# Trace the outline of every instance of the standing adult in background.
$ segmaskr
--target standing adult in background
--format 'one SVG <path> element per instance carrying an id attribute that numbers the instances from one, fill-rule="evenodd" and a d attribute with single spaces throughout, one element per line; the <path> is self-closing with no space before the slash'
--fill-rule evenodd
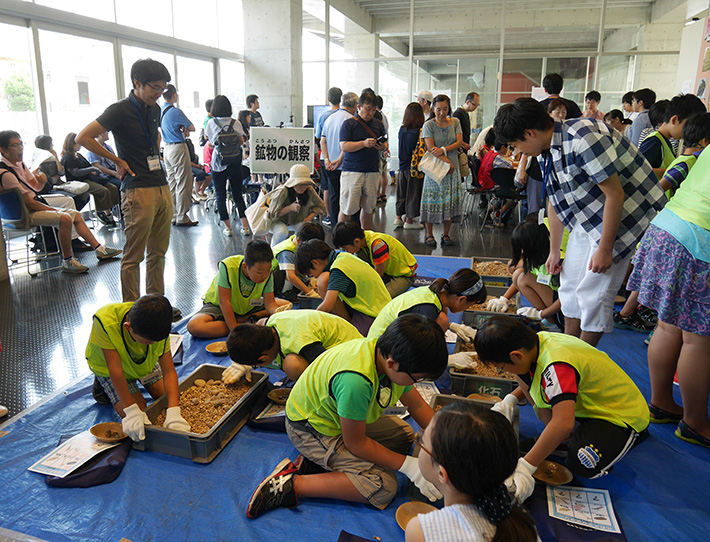
<path id="1" fill-rule="evenodd" d="M 452 114 L 452 116 L 458 119 L 461 125 L 463 139 L 462 148 L 467 152 L 471 147 L 470 140 L 471 132 L 470 113 L 476 111 L 480 104 L 480 97 L 478 93 L 474 92 L 469 92 L 466 97 L 464 105 L 456 109 Z"/>
<path id="2" fill-rule="evenodd" d="M 341 89 L 337 87 L 331 87 L 328 91 L 327 99 L 331 107 L 329 111 L 323 111 L 320 116 L 316 125 L 315 135 L 319 148 L 321 148 L 321 168 L 322 176 L 321 187 L 323 191 L 323 197 L 326 208 L 326 216 L 323 220 L 323 224 L 327 226 L 332 224 L 330 204 L 329 193 L 330 189 L 327 180 L 327 176 L 325 162 L 320 141 L 323 136 L 323 130 L 325 122 L 328 118 L 340 108 L 340 104 L 343 94 Z"/>
<path id="3" fill-rule="evenodd" d="M 633 107 L 633 98 L 634 92 L 630 91 L 623 95 L 622 100 L 622 106 L 624 114 L 626 118 L 632 121 L 638 116 L 638 113 L 634 112 Z"/>
<path id="4" fill-rule="evenodd" d="M 592 90 L 585 95 L 585 109 L 583 113 L 583 117 L 594 118 L 600 120 L 604 120 L 604 113 L 598 109 L 598 107 L 601 101 L 601 96 L 598 91 Z"/>
<path id="5" fill-rule="evenodd" d="M 654 91 L 647 88 L 634 91 L 632 102 L 633 111 L 638 114 L 629 130 L 628 136 L 632 144 L 637 147 L 639 146 L 642 131 L 646 129 L 653 130 L 654 126 L 649 117 L 649 111 L 656 101 L 656 95 Z"/>
<path id="6" fill-rule="evenodd" d="M 259 99 L 257 95 L 253 94 L 247 96 L 246 100 L 247 106 L 251 114 L 251 119 L 250 126 L 261 127 L 266 126 L 261 115 L 257 110 L 260 108 Z"/>
<path id="7" fill-rule="evenodd" d="M 330 209 L 330 221 L 323 221 L 326 226 L 332 225 L 333 219 L 337 222 L 340 211 L 340 184 L 344 154 L 340 145 L 340 132 L 344 122 L 355 114 L 357 110 L 358 96 L 352 92 L 348 92 L 342 95 L 339 110 L 331 114 L 324 124 L 320 140 L 321 156 L 324 166 L 324 171 L 328 186 Z"/>
<path id="8" fill-rule="evenodd" d="M 380 164 L 380 180 L 377 201 L 378 204 L 382 203 L 386 203 L 387 199 L 386 189 L 388 184 L 389 178 L 388 163 L 389 165 L 389 151 L 385 152 L 379 152 Z M 383 124 L 385 132 L 386 140 L 388 140 L 389 128 L 389 122 L 386 116 L 382 111 L 384 104 L 382 96 L 376 95 L 377 112 L 376 116 Z"/>
<path id="9" fill-rule="evenodd" d="M 343 123 L 340 133 L 340 146 L 344 154 L 342 166 L 339 223 L 347 221 L 360 209 L 360 221 L 363 229 L 371 229 L 374 210 L 377 204 L 380 152 L 389 150 L 383 123 L 374 117 L 376 110 L 376 95 L 365 92 L 358 100 L 357 113 Z"/>
<path id="10" fill-rule="evenodd" d="M 77 136 L 77 142 L 95 154 L 107 158 L 116 164 L 117 171 L 122 180 L 122 207 L 125 224 L 125 237 L 124 254 L 121 265 L 121 281 L 123 302 L 134 301 L 140 297 L 140 264 L 146 257 L 146 293 L 164 295 L 164 276 L 165 254 L 169 245 L 171 219 L 173 214 L 172 201 L 165 175 L 160 163 L 158 136 L 160 109 L 157 103 L 171 77 L 164 65 L 152 59 L 140 59 L 133 64 L 130 74 L 133 88 L 128 97 L 108 107 L 98 118 L 83 129 Z M 118 157 L 97 143 L 95 138 L 104 131 L 112 131 L 117 147 Z M 180 310 L 173 306 L 173 317 L 178 320 L 181 316 Z"/>
<path id="11" fill-rule="evenodd" d="M 436 248 L 437 243 L 433 235 L 433 224 L 443 224 L 443 233 L 441 237 L 441 246 L 450 246 L 454 244 L 449 235 L 452 222 L 460 220 L 462 199 L 458 156 L 458 149 L 463 141 L 459 120 L 449 116 L 451 110 L 449 97 L 441 94 L 434 97 L 433 106 L 434 118 L 425 123 L 422 130 L 422 134 L 427 150 L 437 158 L 449 163 L 449 171 L 440 183 L 425 175 L 421 208 L 421 221 L 425 223 L 426 232 L 425 245 Z"/>
<path id="12" fill-rule="evenodd" d="M 413 152 L 420 138 L 421 130 L 425 120 L 421 106 L 416 102 L 411 102 L 405 109 L 402 125 L 399 131 L 399 144 L 398 148 L 399 158 L 399 167 L 397 185 L 396 216 L 393 224 L 397 227 L 402 226 L 406 229 L 423 229 L 422 224 L 413 221 L 420 213 L 423 179 L 412 179 L 411 174 L 411 164 Z"/>
<path id="13" fill-rule="evenodd" d="M 425 120 L 428 120 L 431 116 L 431 108 L 434 97 L 432 92 L 428 90 L 420 90 L 415 96 L 417 103 L 419 103 L 422 108 Z"/>
<path id="14" fill-rule="evenodd" d="M 582 113 L 577 104 L 570 100 L 561 97 L 560 94 L 562 92 L 564 81 L 560 75 L 556 73 L 552 73 L 545 76 L 543 80 L 543 87 L 548 95 L 548 98 L 540 102 L 547 112 L 549 103 L 554 99 L 557 98 L 564 100 L 567 105 L 567 114 L 566 118 L 570 119 L 582 117 Z"/>
<path id="15" fill-rule="evenodd" d="M 164 157 L 168 182 L 172 198 L 174 212 L 172 222 L 175 226 L 184 227 L 189 227 L 197 225 L 199 221 L 193 221 L 188 215 L 192 202 L 193 178 L 189 150 L 186 144 L 186 137 L 191 132 L 195 131 L 194 125 L 176 105 L 178 98 L 178 94 L 174 85 L 168 84 L 163 96 L 165 101 L 161 110 L 161 128 L 164 145 Z"/>
<path id="16" fill-rule="evenodd" d="M 246 208 L 242 190 L 245 176 L 242 169 L 242 154 L 236 157 L 230 157 L 228 164 L 220 149 L 219 138 L 231 130 L 241 138 L 240 147 L 245 138 L 240 122 L 232 117 L 232 104 L 226 96 L 219 95 L 214 98 L 211 111 L 212 118 L 207 125 L 206 134 L 213 148 L 211 168 L 218 212 L 225 227 L 223 234 L 228 237 L 233 236 L 232 227 L 226 207 L 226 184 L 229 179 L 231 192 L 236 206 L 241 223 L 241 235 L 245 237 L 251 235 L 245 213 Z"/>

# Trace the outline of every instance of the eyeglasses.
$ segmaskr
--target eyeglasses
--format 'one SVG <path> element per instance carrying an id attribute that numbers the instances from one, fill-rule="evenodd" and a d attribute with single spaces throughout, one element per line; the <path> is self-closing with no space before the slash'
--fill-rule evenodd
<path id="1" fill-rule="evenodd" d="M 427 377 L 417 378 L 416 378 L 408 371 L 402 368 L 400 372 L 404 372 L 413 382 L 414 383 L 419 383 L 425 380 L 427 380 Z"/>
<path id="2" fill-rule="evenodd" d="M 420 429 L 414 436 L 414 442 L 423 450 L 433 458 L 431 459 L 435 459 L 434 454 L 423 445 L 423 437 L 424 429 Z"/>
<path id="3" fill-rule="evenodd" d="M 147 84 L 144 86 L 148 86 L 149 87 L 156 92 L 163 93 L 168 89 L 166 87 L 162 87 L 158 85 L 152 84 Z"/>
<path id="4" fill-rule="evenodd" d="M 20 143 L 15 143 L 9 144 L 9 147 L 19 148 L 24 146 L 24 143 L 22 142 L 18 142 Z"/>

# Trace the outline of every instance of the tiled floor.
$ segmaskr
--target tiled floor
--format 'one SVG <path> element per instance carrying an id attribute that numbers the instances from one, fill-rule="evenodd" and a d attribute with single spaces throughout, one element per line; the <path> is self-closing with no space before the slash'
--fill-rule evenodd
<path id="1" fill-rule="evenodd" d="M 121 301 L 118 260 L 99 263 L 90 251 L 77 255 L 90 269 L 88 273 L 76 276 L 53 271 L 32 278 L 22 269 L 11 271 L 11 281 L 0 282 L 0 337 L 3 347 L 0 359 L 0 404 L 6 405 L 13 416 L 75 380 L 89 373 L 84 354 L 91 326 L 92 315 L 103 304 Z M 194 228 L 173 228 L 165 271 L 166 295 L 186 316 L 201 307 L 201 297 L 216 272 L 218 260 L 242 252 L 243 240 L 238 234 L 231 238 L 223 237 L 214 213 L 205 216 L 205 210 L 195 204 L 192 215 L 201 222 Z M 451 256 L 484 256 L 509 257 L 512 226 L 500 230 L 487 228 L 479 235 L 476 213 L 453 227 L 451 235 L 457 246 L 433 249 L 424 245 L 424 231 L 395 229 L 392 223 L 394 219 L 394 187 L 390 187 L 390 195 L 387 205 L 378 208 L 373 229 L 391 234 L 402 240 L 412 253 Z M 99 240 L 109 246 L 122 247 L 124 239 L 122 230 L 103 227 L 96 233 Z M 442 233 L 440 226 L 434 230 L 437 241 Z"/>

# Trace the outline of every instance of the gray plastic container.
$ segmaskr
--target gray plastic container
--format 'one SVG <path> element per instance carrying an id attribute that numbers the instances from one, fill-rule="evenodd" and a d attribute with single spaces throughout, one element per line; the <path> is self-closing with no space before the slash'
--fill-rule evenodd
<path id="1" fill-rule="evenodd" d="M 493 316 L 504 316 L 516 319 L 522 322 L 526 317 L 514 313 L 487 311 L 489 310 L 467 310 L 462 313 L 462 323 L 471 327 L 477 329 L 488 319 Z M 487 294 L 493 296 L 500 297 L 504 295 L 508 288 L 507 287 L 491 286 L 486 285 Z M 518 309 L 521 305 L 521 296 L 518 291 L 513 298 Z"/>
<path id="2" fill-rule="evenodd" d="M 140 450 L 149 450 L 170 455 L 187 458 L 199 463 L 210 463 L 237 433 L 250 417 L 252 408 L 259 398 L 268 378 L 267 373 L 252 371 L 252 388 L 234 405 L 224 415 L 206 434 L 181 432 L 153 425 L 145 426 L 145 440 L 133 443 L 133 448 Z M 212 364 L 204 364 L 199 367 L 179 384 L 180 393 L 193 385 L 196 379 L 211 380 L 220 380 L 225 367 Z M 151 404 L 145 411 L 149 418 L 153 423 L 162 410 L 167 408 L 167 396 L 164 395 Z"/>
<path id="3" fill-rule="evenodd" d="M 512 283 L 512 277 L 497 276 L 491 275 L 480 275 L 487 288 L 491 286 L 503 287 L 508 288 Z M 476 263 L 483 262 L 499 261 L 505 264 L 507 259 L 508 258 L 480 257 L 474 257 L 472 261 L 472 268 L 473 270 Z"/>
<path id="4" fill-rule="evenodd" d="M 320 297 L 316 298 L 306 296 L 300 293 L 297 297 L 298 309 L 316 309 L 322 303 L 322 299 Z"/>
<path id="5" fill-rule="evenodd" d="M 434 410 L 439 405 L 443 407 L 458 402 L 471 403 L 484 409 L 490 409 L 493 405 L 492 403 L 476 399 L 470 399 L 453 395 L 446 395 L 440 394 L 433 397 L 430 405 Z M 513 426 L 516 436 L 519 436 L 519 408 L 516 404 L 514 408 Z"/>

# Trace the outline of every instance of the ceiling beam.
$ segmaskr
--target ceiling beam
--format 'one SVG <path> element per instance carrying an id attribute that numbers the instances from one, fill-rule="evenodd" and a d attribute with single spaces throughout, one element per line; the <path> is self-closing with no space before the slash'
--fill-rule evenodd
<path id="1" fill-rule="evenodd" d="M 330 0 L 330 5 L 344 15 L 360 26 L 366 31 L 370 33 L 375 32 L 373 17 L 364 9 L 362 7 L 351 0 Z"/>

